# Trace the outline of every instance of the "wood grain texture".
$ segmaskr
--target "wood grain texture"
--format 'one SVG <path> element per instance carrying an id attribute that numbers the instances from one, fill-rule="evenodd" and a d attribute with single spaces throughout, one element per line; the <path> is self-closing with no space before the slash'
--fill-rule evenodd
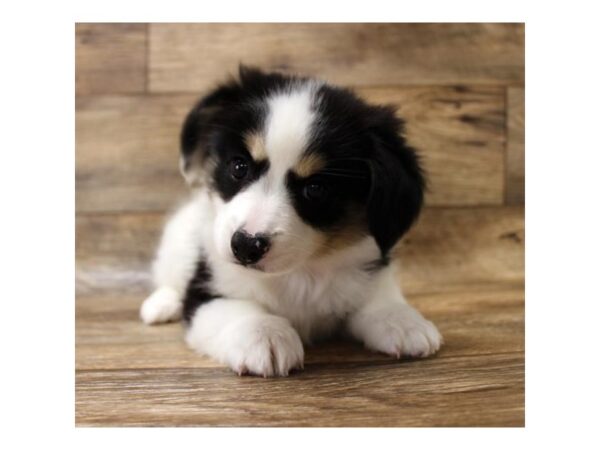
<path id="1" fill-rule="evenodd" d="M 146 91 L 146 52 L 147 24 L 85 24 L 76 24 L 76 95 L 89 94 L 133 93 Z"/>
<path id="2" fill-rule="evenodd" d="M 166 210 L 185 193 L 185 187 L 178 170 L 178 135 L 183 118 L 196 99 L 196 95 L 153 95 L 149 96 L 107 96 L 78 98 L 76 104 L 76 200 L 78 212 L 105 211 Z M 394 104 L 405 119 L 408 139 L 420 152 L 429 175 L 430 185 L 426 200 L 428 205 L 493 205 L 502 203 L 504 193 L 505 93 L 500 87 L 426 87 L 360 88 L 357 93 L 371 102 Z"/>
<path id="3" fill-rule="evenodd" d="M 244 24 L 150 24 L 149 83 L 151 92 L 195 92 L 206 89 L 222 78 L 224 72 L 234 73 L 240 62 L 265 68 L 315 75 L 339 84 L 358 86 L 409 84 L 522 84 L 524 79 L 524 24 L 362 24 L 358 23 L 316 24 L 273 24 L 248 23 Z"/>
<path id="4" fill-rule="evenodd" d="M 525 93 L 523 88 L 509 88 L 507 91 L 507 136 L 506 159 L 506 195 L 505 199 L 507 204 L 517 204 L 524 203 L 525 199 Z"/>
<path id="5" fill-rule="evenodd" d="M 90 214 L 77 216 L 76 255 L 76 423 L 80 426 L 209 426 L 524 426 L 524 346 L 523 207 L 517 207 L 428 209 L 398 251 L 403 265 L 402 283 L 410 301 L 439 326 L 446 343 L 436 356 L 425 360 L 397 361 L 385 355 L 370 352 L 353 342 L 335 341 L 307 347 L 305 369 L 284 379 L 241 378 L 213 360 L 196 354 L 185 346 L 181 324 L 145 327 L 137 317 L 142 300 L 149 292 L 148 268 L 164 216 L 158 213 Z"/>
<path id="6" fill-rule="evenodd" d="M 183 344 L 184 328 L 178 323 L 149 327 L 139 321 L 139 309 L 145 294 L 114 291 L 93 295 L 79 295 L 77 300 L 76 323 L 76 370 L 150 369 L 159 368 L 214 368 L 223 366 L 208 358 L 195 353 Z M 414 293 L 409 296 L 411 303 L 436 324 L 444 336 L 446 343 L 436 358 L 449 358 L 524 351 L 523 332 L 523 283 L 501 284 L 495 283 L 472 285 L 467 283 L 444 292 L 430 293 Z M 340 340 L 318 344 L 307 349 L 306 364 L 391 362 L 387 356 L 371 352 L 356 343 Z"/>
<path id="7" fill-rule="evenodd" d="M 76 100 L 76 206 L 78 212 L 87 211 L 162 210 L 171 207 L 178 197 L 186 192 L 183 180 L 178 171 L 179 130 L 184 117 L 193 104 L 194 98 L 189 96 L 107 96 L 103 97 L 81 97 Z"/>
<path id="8" fill-rule="evenodd" d="M 418 222 L 400 244 L 396 252 L 400 259 L 402 284 L 408 293 L 439 292 L 445 293 L 452 289 L 469 284 L 475 286 L 484 286 L 492 284 L 513 285 L 522 283 L 524 270 L 524 249 L 525 233 L 524 212 L 522 206 L 513 207 L 457 209 L 436 208 L 425 210 Z"/>
<path id="9" fill-rule="evenodd" d="M 186 369 L 175 368 L 143 370 L 77 371 L 76 420 L 77 425 L 130 426 L 160 425 L 165 426 L 319 426 L 524 426 L 524 361 L 521 353 L 508 354 L 455 358 L 450 362 L 439 359 L 405 362 L 314 364 L 301 373 L 282 379 L 265 379 L 253 377 L 238 377 L 220 368 Z"/>
<path id="10" fill-rule="evenodd" d="M 522 283 L 524 267 L 524 215 L 522 206 L 492 208 L 431 208 L 424 211 L 419 221 L 404 239 L 397 251 L 402 267 L 402 280 L 405 291 L 410 294 L 446 292 L 466 286 L 515 285 Z M 92 295 L 114 291 L 135 293 L 141 297 L 147 293 L 150 286 L 149 269 L 166 215 L 159 213 L 134 213 L 130 214 L 98 214 L 78 215 L 76 219 L 76 278 L 78 292 L 83 295 Z"/>
<path id="11" fill-rule="evenodd" d="M 406 120 L 406 135 L 408 142 L 416 148 L 422 156 L 423 163 L 429 179 L 429 187 L 426 197 L 426 204 L 433 206 L 495 205 L 503 204 L 504 179 L 505 113 L 504 90 L 496 87 L 462 87 L 360 88 L 357 92 L 367 100 L 379 104 L 391 104 L 397 107 L 398 115 Z"/>

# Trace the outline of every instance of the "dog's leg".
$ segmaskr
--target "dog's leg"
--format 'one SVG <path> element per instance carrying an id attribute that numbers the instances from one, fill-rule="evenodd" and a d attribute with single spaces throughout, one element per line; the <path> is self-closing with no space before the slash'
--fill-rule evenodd
<path id="1" fill-rule="evenodd" d="M 291 369 L 303 366 L 304 351 L 300 337 L 286 319 L 268 313 L 259 305 L 249 301 L 229 299 L 216 299 L 199 307 L 192 318 L 186 339 L 189 346 L 199 352 L 207 355 L 227 365 L 239 374 L 249 373 L 266 377 L 271 376 L 287 376 Z"/>
<path id="2" fill-rule="evenodd" d="M 181 319 L 183 298 L 188 285 L 193 276 L 200 253 L 200 244 L 198 208 L 191 202 L 179 210 L 169 221 L 165 228 L 153 267 L 153 279 L 156 290 L 143 302 L 140 312 L 141 319 L 147 324 L 154 324 L 177 320 Z"/>
<path id="3" fill-rule="evenodd" d="M 385 269 L 386 273 L 380 274 L 379 284 L 375 290 L 373 299 L 349 317 L 347 324 L 348 329 L 355 338 L 364 343 L 367 348 L 392 355 L 399 358 L 403 355 L 413 357 L 426 357 L 438 351 L 443 341 L 442 337 L 434 324 L 426 319 L 414 308 L 405 301 L 397 282 L 394 269 L 390 267 Z"/>

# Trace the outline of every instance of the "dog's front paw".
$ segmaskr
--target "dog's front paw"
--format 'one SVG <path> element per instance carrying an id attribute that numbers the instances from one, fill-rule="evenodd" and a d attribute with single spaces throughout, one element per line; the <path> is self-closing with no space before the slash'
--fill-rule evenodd
<path id="1" fill-rule="evenodd" d="M 361 313 L 350 322 L 350 328 L 354 335 L 360 338 L 368 348 L 398 357 L 404 356 L 415 357 L 427 357 L 437 352 L 443 343 L 443 338 L 433 323 L 427 320 L 416 310 L 407 304 L 390 304 Z"/>
<path id="2" fill-rule="evenodd" d="M 167 287 L 161 287 L 153 292 L 143 303 L 140 312 L 140 316 L 143 322 L 149 325 L 171 321 L 180 319 L 182 311 L 182 306 L 179 294 L 174 289 Z"/>
<path id="3" fill-rule="evenodd" d="M 227 343 L 224 358 L 226 363 L 236 372 L 241 375 L 247 373 L 266 377 L 275 376 L 287 376 L 291 369 L 303 367 L 304 352 L 301 340 L 297 333 L 292 327 L 287 320 L 276 316 L 264 316 L 260 315 L 246 318 L 231 325 L 225 330 Z"/>

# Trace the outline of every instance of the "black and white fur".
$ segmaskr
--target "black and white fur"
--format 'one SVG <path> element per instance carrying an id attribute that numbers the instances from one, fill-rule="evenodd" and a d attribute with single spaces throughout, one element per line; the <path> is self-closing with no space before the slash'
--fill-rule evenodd
<path id="1" fill-rule="evenodd" d="M 189 113 L 181 133 L 181 170 L 192 190 L 191 198 L 168 220 L 153 268 L 156 289 L 143 303 L 140 316 L 147 325 L 182 319 L 187 323 L 186 341 L 190 347 L 227 365 L 237 372 L 268 376 L 287 376 L 290 370 L 303 367 L 304 345 L 339 331 L 345 331 L 371 349 L 395 356 L 425 357 L 438 351 L 443 340 L 436 327 L 406 302 L 398 284 L 395 264 L 387 256 L 418 215 L 423 201 L 424 179 L 415 153 L 402 138 L 402 123 L 390 107 L 368 105 L 349 91 L 313 79 L 265 73 L 242 67 L 238 78 L 222 85 L 202 99 Z"/>

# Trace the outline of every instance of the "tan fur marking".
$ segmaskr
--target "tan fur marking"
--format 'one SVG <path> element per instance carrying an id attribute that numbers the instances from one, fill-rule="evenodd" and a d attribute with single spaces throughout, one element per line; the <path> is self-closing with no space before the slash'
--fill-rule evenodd
<path id="1" fill-rule="evenodd" d="M 309 176 L 317 172 L 325 167 L 325 161 L 321 157 L 313 153 L 303 156 L 294 168 L 294 172 L 299 176 L 304 178 Z"/>
<path id="2" fill-rule="evenodd" d="M 205 185 L 206 181 L 206 176 L 208 172 L 206 159 L 204 152 L 196 150 L 188 159 L 186 164 L 183 159 L 180 159 L 180 170 L 189 187 L 196 188 Z"/>
<path id="3" fill-rule="evenodd" d="M 368 234 L 365 228 L 364 220 L 358 213 L 354 220 L 338 230 L 334 230 L 323 233 L 321 242 L 316 254 L 318 256 L 324 256 L 334 251 L 342 249 L 358 242 Z"/>
<path id="4" fill-rule="evenodd" d="M 267 154 L 264 139 L 262 135 L 255 132 L 252 132 L 245 135 L 244 139 L 247 147 L 251 155 L 255 161 L 267 159 Z"/>

